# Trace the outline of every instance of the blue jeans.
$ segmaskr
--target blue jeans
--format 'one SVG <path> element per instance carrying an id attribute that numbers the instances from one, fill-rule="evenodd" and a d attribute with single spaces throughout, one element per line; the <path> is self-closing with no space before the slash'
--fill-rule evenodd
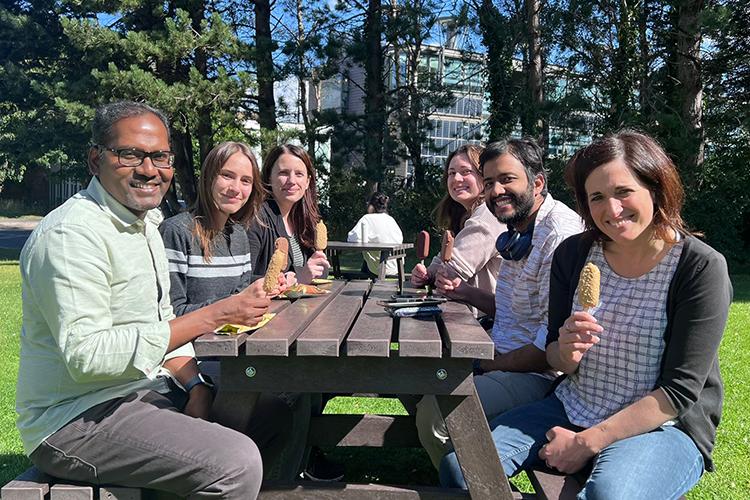
<path id="1" fill-rule="evenodd" d="M 673 426 L 662 426 L 650 432 L 618 441 L 601 451 L 594 460 L 592 472 L 577 499 L 676 499 L 691 489 L 699 480 L 703 472 L 704 465 L 702 456 L 693 442 L 685 433 Z M 579 432 L 581 428 L 570 423 L 560 401 L 553 395 L 540 401 L 508 411 L 489 422 L 493 438 L 505 474 L 510 477 L 525 469 L 545 465 L 537 456 L 541 446 L 547 442 L 545 434 L 552 427 L 559 426 Z M 442 459 L 440 470 L 440 481 L 445 486 L 467 488 L 454 451 Z"/>

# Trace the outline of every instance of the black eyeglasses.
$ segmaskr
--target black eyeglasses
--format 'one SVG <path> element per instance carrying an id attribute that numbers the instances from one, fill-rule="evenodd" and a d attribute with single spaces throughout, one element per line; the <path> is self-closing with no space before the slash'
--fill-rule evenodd
<path id="1" fill-rule="evenodd" d="M 141 165 L 146 157 L 150 158 L 153 164 L 157 168 L 172 168 L 174 162 L 175 154 L 170 151 L 159 151 L 147 152 L 133 148 L 126 148 L 116 149 L 110 148 L 100 145 L 95 145 L 101 150 L 109 151 L 117 155 L 119 164 L 128 167 L 137 167 Z"/>

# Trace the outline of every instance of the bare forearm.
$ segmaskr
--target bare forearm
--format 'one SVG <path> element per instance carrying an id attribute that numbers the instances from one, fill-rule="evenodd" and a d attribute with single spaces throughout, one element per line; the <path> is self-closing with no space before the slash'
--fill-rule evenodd
<path id="1" fill-rule="evenodd" d="M 211 331 L 223 324 L 230 322 L 226 310 L 226 299 L 215 303 L 197 310 L 175 318 L 169 322 L 171 331 L 170 341 L 166 352 L 170 352 L 191 341 L 203 334 Z"/>
<path id="2" fill-rule="evenodd" d="M 163 366 L 184 386 L 194 377 L 198 374 L 199 370 L 195 358 L 184 356 L 179 356 L 165 361 Z"/>
<path id="3" fill-rule="evenodd" d="M 495 299 L 492 293 L 486 291 L 469 285 L 462 281 L 460 286 L 453 291 L 450 297 L 475 307 L 486 314 L 494 318 L 495 312 Z"/>
<path id="4" fill-rule="evenodd" d="M 579 433 L 579 435 L 596 454 L 600 451 L 615 442 L 651 431 L 677 416 L 676 412 L 669 401 L 665 393 L 660 389 L 656 389 L 634 403 L 630 405 L 598 424 Z"/>
<path id="5" fill-rule="evenodd" d="M 511 372 L 540 372 L 549 368 L 545 357 L 545 353 L 532 344 L 529 344 L 522 347 L 503 354 L 496 354 L 494 359 L 480 364 L 485 371 L 493 371 L 497 370 Z"/>

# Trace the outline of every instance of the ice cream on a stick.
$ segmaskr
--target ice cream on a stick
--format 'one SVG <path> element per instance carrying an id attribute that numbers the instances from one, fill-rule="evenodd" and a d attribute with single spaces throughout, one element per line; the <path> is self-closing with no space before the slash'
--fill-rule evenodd
<path id="1" fill-rule="evenodd" d="M 451 260 L 454 241 L 454 236 L 450 230 L 446 230 L 443 235 L 442 241 L 441 254 L 442 260 L 447 263 Z"/>
<path id="2" fill-rule="evenodd" d="M 270 260 L 264 279 L 263 289 L 267 293 L 271 293 L 278 285 L 278 276 L 286 267 L 288 260 L 288 240 L 284 237 L 280 237 L 275 240 L 275 249 Z"/>
<path id="3" fill-rule="evenodd" d="M 428 257 L 429 253 L 430 239 L 430 234 L 426 231 L 422 230 L 417 236 L 416 247 L 416 251 L 417 257 L 420 261 L 421 264 L 424 264 L 424 260 Z"/>
<path id="4" fill-rule="evenodd" d="M 593 262 L 588 262 L 583 268 L 580 275 L 578 286 L 578 303 L 586 310 L 596 307 L 599 303 L 600 291 L 600 278 L 601 274 L 599 269 Z"/>
<path id="5" fill-rule="evenodd" d="M 315 249 L 318 251 L 324 251 L 327 247 L 328 241 L 327 232 L 327 228 L 321 219 L 317 224 L 315 230 Z"/>

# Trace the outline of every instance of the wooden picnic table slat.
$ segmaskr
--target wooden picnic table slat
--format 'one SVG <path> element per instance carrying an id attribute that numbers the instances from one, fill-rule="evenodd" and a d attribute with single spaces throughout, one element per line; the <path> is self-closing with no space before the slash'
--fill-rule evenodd
<path id="1" fill-rule="evenodd" d="M 396 284 L 389 284 L 375 283 L 361 312 L 346 341 L 346 356 L 367 356 L 388 357 L 390 353 L 390 346 L 393 328 L 393 319 L 377 301 L 382 300 L 387 300 L 396 292 Z"/>
<path id="2" fill-rule="evenodd" d="M 468 492 L 457 489 L 446 489 L 435 487 L 413 486 L 393 486 L 377 484 L 348 484 L 336 482 L 302 482 L 292 485 L 265 484 L 259 495 L 259 500 L 395 500 L 444 500 L 463 498 L 470 498 Z M 516 498 L 522 498 L 519 494 Z"/>
<path id="3" fill-rule="evenodd" d="M 236 335 L 219 335 L 213 332 L 209 332 L 194 340 L 194 347 L 197 357 L 222 356 L 239 356 L 240 349 L 250 334 L 244 333 Z M 269 308 L 269 312 L 277 314 L 290 305 L 290 301 L 286 300 L 272 300 Z"/>
<path id="4" fill-rule="evenodd" d="M 490 359 L 494 358 L 494 345 L 491 339 L 475 318 L 467 312 L 466 306 L 457 302 L 451 301 L 441 304 L 443 312 L 437 322 L 441 329 L 446 342 L 446 346 L 452 358 Z"/>
<path id="5" fill-rule="evenodd" d="M 265 326 L 255 332 L 244 341 L 247 356 L 267 355 L 272 356 L 288 356 L 290 346 L 297 338 L 326 306 L 346 286 L 344 281 L 335 281 L 330 288 L 331 293 L 315 297 L 301 298 L 296 300 L 282 311 Z"/>
<path id="6" fill-rule="evenodd" d="M 221 386 L 231 388 L 236 392 L 242 391 L 263 392 L 294 392 L 350 394 L 355 393 L 402 394 L 438 394 L 463 396 L 472 394 L 473 388 L 471 361 L 467 359 L 386 357 L 362 356 L 290 356 L 281 363 L 279 356 L 250 356 L 235 358 L 222 358 Z"/>
<path id="7" fill-rule="evenodd" d="M 298 356 L 316 355 L 321 356 L 338 356 L 340 346 L 363 305 L 365 295 L 369 291 L 370 283 L 363 281 L 347 283 L 345 287 L 326 307 L 297 339 L 296 346 L 296 352 Z"/>
<path id="8" fill-rule="evenodd" d="M 398 318 L 400 325 L 398 331 L 399 355 L 405 357 L 425 357 L 440 358 L 442 354 L 442 341 L 435 318 L 422 318 Z"/>

